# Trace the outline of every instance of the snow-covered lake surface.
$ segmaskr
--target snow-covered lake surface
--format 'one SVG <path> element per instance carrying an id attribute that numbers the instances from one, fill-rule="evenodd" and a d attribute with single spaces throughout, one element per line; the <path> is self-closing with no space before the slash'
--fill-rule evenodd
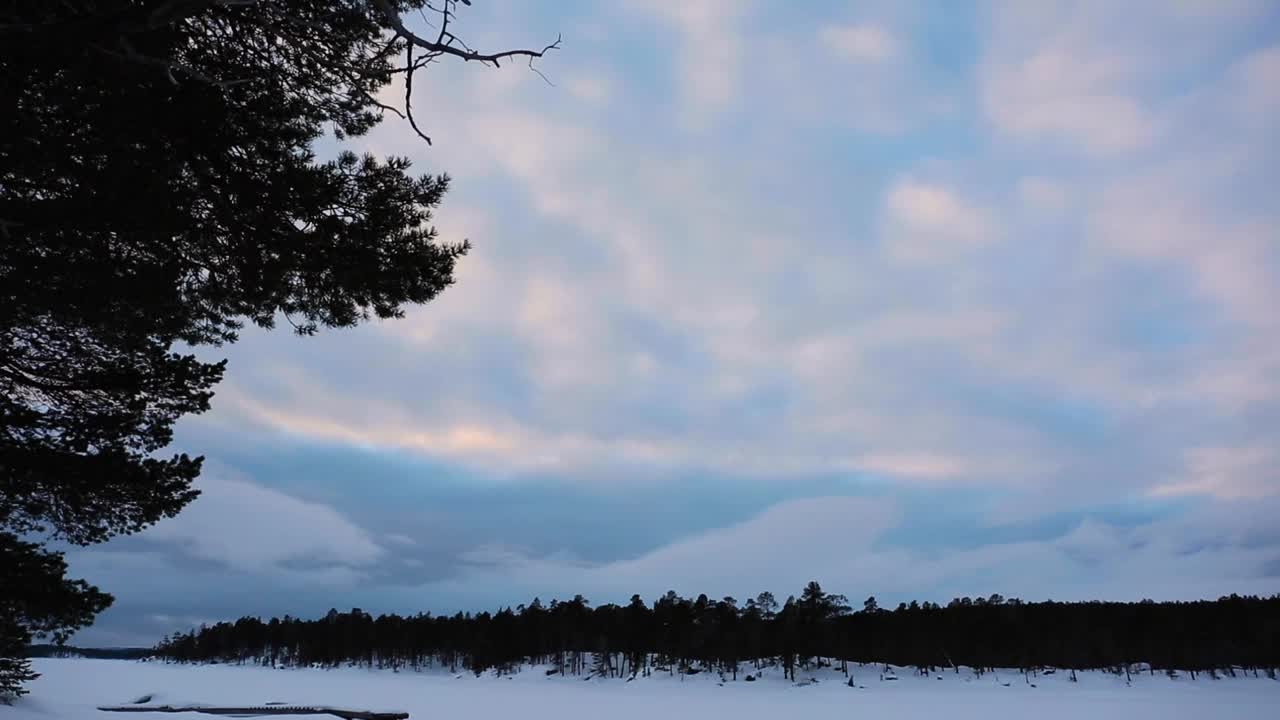
<path id="1" fill-rule="evenodd" d="M 185 666 L 110 660 L 40 659 L 33 664 L 43 676 L 30 686 L 31 693 L 11 707 L 0 706 L 0 720 L 62 720 L 199 719 L 213 716 L 192 714 L 123 714 L 98 712 L 97 705 L 129 703 L 145 695 L 153 695 L 152 703 L 254 705 L 274 702 L 410 712 L 412 720 L 455 718 L 463 720 L 596 717 L 614 720 L 683 718 L 745 720 L 799 717 L 956 720 L 1006 718 L 1063 719 L 1280 718 L 1280 681 L 1249 677 L 1219 679 L 1136 675 L 1128 686 L 1124 678 L 1099 672 L 1080 673 L 1075 684 L 1062 672 L 1036 678 L 1033 688 L 1015 671 L 975 678 L 971 672 L 920 677 L 908 669 L 896 670 L 897 681 L 881 681 L 879 666 L 852 666 L 857 687 L 848 688 L 841 673 L 826 669 L 806 674 L 819 682 L 798 686 L 782 679 L 780 670 L 766 670 L 761 681 L 720 683 L 716 675 L 704 674 L 683 679 L 662 674 L 633 681 L 547 676 L 543 668 L 529 668 L 514 676 L 374 671 L 353 668 L 276 670 L 244 666 Z"/>

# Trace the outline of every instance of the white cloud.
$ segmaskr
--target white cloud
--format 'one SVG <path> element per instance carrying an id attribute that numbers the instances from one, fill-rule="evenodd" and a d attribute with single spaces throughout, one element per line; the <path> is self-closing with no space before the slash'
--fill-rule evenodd
<path id="1" fill-rule="evenodd" d="M 1058 215 L 1067 209 L 1071 201 L 1069 191 L 1060 183 L 1048 178 L 1035 176 L 1029 176 L 1018 179 L 1017 190 L 1018 194 L 1024 205 L 1033 211 L 1050 216 Z"/>
<path id="2" fill-rule="evenodd" d="M 993 9 L 987 51 L 979 72 L 982 106 L 988 119 L 1001 131 L 1021 140 L 1060 140 L 1099 154 L 1131 151 L 1150 143 L 1156 133 L 1156 120 L 1135 94 L 1134 80 L 1140 75 L 1141 65 L 1134 46 L 1111 43 L 1106 35 L 1110 23 L 1123 22 L 1112 15 L 1125 15 L 1124 11 L 1111 12 L 1097 3 L 1073 5 L 1042 5 L 1009 6 Z"/>
<path id="3" fill-rule="evenodd" d="M 894 184 L 889 190 L 885 200 L 887 226 L 885 231 L 892 255 L 900 259 L 917 260 L 946 259 L 966 250 L 978 248 L 994 240 L 998 233 L 997 225 L 988 211 L 967 202 L 952 190 L 942 185 L 909 179 L 904 179 Z"/>
<path id="4" fill-rule="evenodd" d="M 1196 197 L 1195 182 L 1171 172 L 1121 179 L 1109 185 L 1094 204 L 1090 217 L 1092 238 L 1097 249 L 1121 256 L 1180 266 L 1194 278 L 1199 292 L 1219 303 L 1237 319 L 1260 329 L 1273 327 L 1277 321 L 1274 309 L 1280 302 L 1274 259 L 1277 249 L 1272 241 L 1273 227 L 1252 223 L 1245 217 L 1222 216 Z"/>
<path id="5" fill-rule="evenodd" d="M 744 594 L 754 589 L 746 584 L 752 580 L 770 588 L 797 588 L 818 576 L 829 582 L 863 571 L 876 571 L 862 554 L 851 550 L 865 547 L 900 519 L 899 511 L 890 503 L 876 500 L 841 497 L 825 497 L 784 502 L 739 525 L 712 530 L 659 549 L 634 560 L 620 562 L 590 571 L 612 586 L 657 588 L 666 585 L 691 593 Z"/>
<path id="6" fill-rule="evenodd" d="M 1261 132 L 1274 131 L 1276 115 L 1280 115 L 1280 44 L 1261 49 L 1241 60 L 1233 70 L 1233 79 L 1237 84 L 1233 105 L 1249 125 Z"/>
<path id="7" fill-rule="evenodd" d="M 706 122 L 708 115 L 721 111 L 731 104 L 738 94 L 743 53 L 739 22 L 748 4 L 742 0 L 686 0 L 682 2 L 650 2 L 646 0 L 632 0 L 629 4 L 634 11 L 653 17 L 680 34 L 680 50 L 676 69 L 686 122 L 698 125 Z"/>
<path id="8" fill-rule="evenodd" d="M 285 570 L 290 563 L 306 563 L 309 569 L 304 572 L 320 579 L 340 579 L 350 577 L 350 571 L 376 562 L 384 551 L 366 532 L 329 506 L 302 500 L 230 475 L 227 471 L 207 470 L 197 483 L 202 495 L 176 518 L 161 521 L 141 535 L 148 540 L 177 544 L 192 556 L 222 564 L 239 571 L 267 574 Z"/>
<path id="9" fill-rule="evenodd" d="M 400 533 L 387 533 L 382 536 L 383 540 L 388 543 L 404 547 L 412 547 L 417 546 L 418 542 L 411 537 Z"/>
<path id="10" fill-rule="evenodd" d="M 609 366 L 612 355 L 607 349 L 609 335 L 601 317 L 594 310 L 588 293 L 583 287 L 552 277 L 534 275 L 526 280 L 524 297 L 519 310 L 519 325 L 536 345 L 535 369 L 544 383 L 552 387 L 585 383 L 589 384 L 606 383 L 610 378 Z"/>
<path id="11" fill-rule="evenodd" d="M 979 73 L 982 106 L 989 121 L 1006 136 L 1030 143 L 1048 141 L 1087 151 L 1095 157 L 1126 155 L 1179 139 L 1169 129 L 1170 113 L 1176 112 L 1188 88 L 1188 76 L 1214 70 L 1223 55 L 1237 51 L 1269 9 L 1269 2 L 1254 0 L 1217 2 L 1198 0 L 1126 2 L 1030 3 L 992 3 L 986 11 L 985 50 Z"/>
<path id="12" fill-rule="evenodd" d="M 965 459 L 932 454 L 923 454 L 909 455 L 881 454 L 859 458 L 850 463 L 854 467 L 865 471 L 907 478 L 941 479 L 976 475 L 973 465 Z"/>
<path id="13" fill-rule="evenodd" d="M 1161 3 L 1177 18 L 1191 22 L 1217 24 L 1228 22 L 1232 23 L 1250 20 L 1267 10 L 1270 6 L 1269 0 L 1173 0 Z"/>
<path id="14" fill-rule="evenodd" d="M 1070 51 L 1043 51 L 1015 67 L 1000 67 L 989 70 L 985 79 L 984 102 L 988 115 L 1000 129 L 1025 139 L 1060 138 L 1100 153 L 1134 150 L 1150 142 L 1155 134 L 1154 121 L 1136 98 L 1092 85 L 1094 81 L 1080 67 L 1080 56 Z"/>
<path id="15" fill-rule="evenodd" d="M 606 76 L 599 73 L 578 73 L 571 76 L 565 83 L 566 88 L 577 98 L 582 101 L 594 105 L 602 105 L 607 103 L 613 93 L 612 81 Z"/>
<path id="16" fill-rule="evenodd" d="M 892 34 L 884 27 L 873 24 L 826 25 L 819 30 L 818 37 L 820 42 L 837 58 L 848 61 L 879 63 L 891 59 L 897 54 L 897 43 Z"/>
<path id="17" fill-rule="evenodd" d="M 949 234 L 973 242 L 980 242 L 989 235 L 990 225 L 985 212 L 969 206 L 948 189 L 942 186 L 907 180 L 896 184 L 890 191 L 887 201 L 888 212 L 899 222 L 913 229 L 932 233 Z"/>
<path id="18" fill-rule="evenodd" d="M 1203 447 L 1186 450 L 1186 475 L 1171 482 L 1155 486 L 1151 492 L 1156 495 L 1206 494 L 1225 499 L 1256 498 L 1277 494 L 1280 489 L 1280 454 L 1270 445 L 1238 447 Z"/>

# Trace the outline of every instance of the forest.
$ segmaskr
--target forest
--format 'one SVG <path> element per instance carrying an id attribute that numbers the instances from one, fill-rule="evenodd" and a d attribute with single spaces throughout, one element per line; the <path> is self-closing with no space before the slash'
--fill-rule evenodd
<path id="1" fill-rule="evenodd" d="M 883 609 L 871 596 L 855 611 L 843 595 L 827 593 L 813 581 L 799 594 L 780 603 L 767 591 L 741 604 L 735 599 L 684 598 L 670 591 L 649 605 L 636 594 L 627 605 L 605 604 L 593 608 L 583 596 L 544 605 L 540 599 L 496 612 L 372 616 L 358 608 L 343 613 L 332 609 L 320 620 L 246 617 L 173 635 L 158 645 L 154 654 L 173 661 L 255 663 L 273 667 L 358 665 L 376 668 L 508 673 L 527 663 L 548 666 L 547 674 L 629 678 L 652 674 L 718 672 L 727 680 L 751 680 L 762 667 L 780 667 L 788 678 L 829 664 L 849 675 L 851 664 L 882 663 L 915 668 L 919 672 L 984 672 L 998 667 L 1047 672 L 1105 669 L 1122 675 L 1140 671 L 1216 678 L 1243 672 L 1275 678 L 1280 664 L 1280 597 L 1232 596 L 1193 602 L 1028 602 L 999 596 L 954 599 L 946 605 L 914 601 Z"/>

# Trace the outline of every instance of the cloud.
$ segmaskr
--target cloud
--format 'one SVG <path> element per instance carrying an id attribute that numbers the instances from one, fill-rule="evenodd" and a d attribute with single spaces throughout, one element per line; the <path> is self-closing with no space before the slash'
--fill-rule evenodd
<path id="1" fill-rule="evenodd" d="M 1268 6 L 1267 0 L 1175 0 L 1168 3 L 1162 3 L 1169 13 L 1179 19 L 1199 23 L 1208 23 L 1216 26 L 1223 23 L 1235 23 L 1251 20 L 1267 10 Z"/>
<path id="2" fill-rule="evenodd" d="M 885 199 L 886 235 L 890 243 L 890 253 L 898 258 L 908 260 L 931 260 L 946 259 L 966 250 L 979 248 L 995 239 L 999 231 L 989 212 L 967 202 L 947 187 L 908 178 L 899 181 L 889 189 Z"/>
<path id="3" fill-rule="evenodd" d="M 681 97 L 684 121 L 698 125 L 706 122 L 707 117 L 728 107 L 738 95 L 743 49 L 738 25 L 748 3 L 737 0 L 687 0 L 676 3 L 629 2 L 630 9 L 653 18 L 679 34 L 679 51 L 675 69 Z"/>
<path id="4" fill-rule="evenodd" d="M 1268 259 L 1275 249 L 1267 236 L 1268 228 L 1229 218 L 1213 217 L 1183 189 L 1163 178 L 1152 180 L 1139 179 L 1115 183 L 1097 206 L 1091 218 L 1095 238 L 1100 247 L 1121 255 L 1182 266 L 1196 278 L 1197 289 L 1220 304 L 1236 318 L 1260 328 L 1271 326 L 1276 319 L 1271 310 L 1280 296 L 1276 289 L 1276 274 Z"/>
<path id="5" fill-rule="evenodd" d="M 882 26 L 870 24 L 851 24 L 847 25 L 828 25 L 819 30 L 818 39 L 834 56 L 842 60 L 849 61 L 878 63 L 891 59 L 897 54 L 897 44 L 891 33 Z"/>
<path id="6" fill-rule="evenodd" d="M 768 61 L 750 64 L 748 88 L 735 108 L 752 116 L 760 147 L 793 157 L 796 149 L 808 146 L 801 138 L 845 137 L 858 147 L 872 137 L 887 141 L 886 150 L 899 139 L 946 126 L 965 133 L 972 120 L 960 111 L 969 105 L 967 67 L 957 58 L 941 59 L 933 55 L 933 40 L 918 37 L 925 20 L 916 8 L 903 3 L 860 3 L 860 18 L 853 22 L 825 21 L 774 8 L 774 15 L 753 18 L 746 40 L 750 56 Z M 849 175 L 859 175 L 858 170 L 879 171 L 850 157 Z M 945 24 L 947 13 L 929 13 Z"/>
<path id="7" fill-rule="evenodd" d="M 740 596 L 754 589 L 747 584 L 752 581 L 773 588 L 801 587 L 808 579 L 846 577 L 864 567 L 863 558 L 849 549 L 864 547 L 899 520 L 893 504 L 865 498 L 827 497 L 788 501 L 770 508 L 743 524 L 710 531 L 666 546 L 639 558 L 594 569 L 589 573 L 599 576 L 606 587 L 640 587 L 657 589 L 665 585 L 688 593 L 709 592 L 719 596 L 732 592 Z"/>
<path id="8" fill-rule="evenodd" d="M 413 547 L 417 545 L 417 541 L 408 535 L 397 533 L 387 533 L 382 535 L 382 539 L 387 543 L 404 547 Z"/>
<path id="9" fill-rule="evenodd" d="M 1266 22 L 1267 3 L 1250 1 L 1214 3 L 1191 0 L 1183 2 L 992 4 L 985 13 L 986 46 L 979 73 L 982 108 L 992 125 L 1007 136 L 1028 143 L 1055 143 L 1100 157 L 1125 155 L 1146 150 L 1163 141 L 1172 141 L 1169 114 L 1176 113 L 1191 78 L 1216 66 L 1223 54 L 1238 50 L 1258 22 Z"/>
<path id="10" fill-rule="evenodd" d="M 1280 589 L 1280 579 L 1266 575 L 1268 564 L 1280 551 L 1279 538 L 1225 531 L 1223 515 L 1208 511 L 1128 527 L 1091 518 L 1047 539 L 989 543 L 971 548 L 908 549 L 885 541 L 889 531 L 911 521 L 894 502 L 884 499 L 820 497 L 783 502 L 744 522 L 692 536 L 633 559 L 592 566 L 507 551 L 482 553 L 463 578 L 440 585 L 446 593 L 455 584 L 501 588 L 509 603 L 525 595 L 581 592 L 597 602 L 623 602 L 633 591 L 651 599 L 670 588 L 684 594 L 751 596 L 766 588 L 784 597 L 815 578 L 833 592 L 874 594 L 894 602 L 914 598 L 943 601 L 962 595 L 987 595 L 994 592 L 1030 600 L 1137 599 L 1148 598 L 1190 599 L 1211 598 L 1231 592 L 1270 594 Z M 1244 515 L 1243 526 L 1264 522 L 1265 510 L 1237 504 L 1226 506 Z"/>
<path id="11" fill-rule="evenodd" d="M 613 92 L 612 83 L 607 76 L 597 73 L 579 73 L 571 76 L 565 84 L 568 91 L 581 101 L 594 105 L 602 105 L 608 102 Z"/>
<path id="12" fill-rule="evenodd" d="M 1063 49 L 1044 49 L 1014 65 L 1000 65 L 988 71 L 985 81 L 984 102 L 988 116 L 998 128 L 1026 140 L 1061 139 L 1081 146 L 1094 153 L 1111 153 L 1135 150 L 1151 142 L 1156 132 L 1155 121 L 1136 98 L 1109 87 L 1107 78 L 1113 72 L 1103 59 L 1090 60 L 1086 51 Z"/>
<path id="13" fill-rule="evenodd" d="M 1186 476 L 1166 484 L 1158 485 L 1150 491 L 1155 495 L 1209 494 L 1224 499 L 1257 498 L 1275 495 L 1280 487 L 1280 454 L 1271 446 L 1249 447 L 1209 447 L 1193 448 L 1186 451 Z"/>
<path id="14" fill-rule="evenodd" d="M 1069 6 L 1040 5 L 993 10 L 988 49 L 980 71 L 982 106 L 988 119 L 1001 131 L 1024 141 L 1059 140 L 1098 154 L 1132 151 L 1150 143 L 1156 134 L 1156 120 L 1136 94 L 1135 80 L 1142 71 L 1134 47 L 1110 43 L 1106 33 L 1108 22 L 1130 23 L 1138 21 L 1130 16 L 1116 19 L 1098 3 Z"/>
<path id="15" fill-rule="evenodd" d="M 1242 85 L 1244 104 L 1246 110 L 1259 116 L 1271 115 L 1280 110 L 1280 90 L 1276 89 L 1280 81 L 1280 46 L 1271 46 L 1256 51 L 1241 61 L 1235 70 Z"/>
<path id="16" fill-rule="evenodd" d="M 940 479 L 955 477 L 971 476 L 975 474 L 975 468 L 966 459 L 927 454 L 913 455 L 899 455 L 886 454 L 868 456 L 856 459 L 851 465 L 866 471 L 907 478 Z"/>
<path id="17" fill-rule="evenodd" d="M 384 551 L 366 532 L 329 506 L 302 500 L 230 475 L 227 470 L 215 470 L 204 472 L 198 484 L 202 495 L 176 518 L 162 521 L 141 535 L 146 540 L 179 546 L 192 557 L 217 563 L 238 571 L 267 574 L 283 570 L 300 563 L 317 578 L 339 579 L 348 577 L 349 571 L 376 562 Z"/>
<path id="18" fill-rule="evenodd" d="M 1018 179 L 1017 191 L 1022 202 L 1030 209 L 1038 213 L 1051 216 L 1058 215 L 1067 209 L 1071 201 L 1068 190 L 1060 183 L 1048 178 L 1031 176 Z"/>

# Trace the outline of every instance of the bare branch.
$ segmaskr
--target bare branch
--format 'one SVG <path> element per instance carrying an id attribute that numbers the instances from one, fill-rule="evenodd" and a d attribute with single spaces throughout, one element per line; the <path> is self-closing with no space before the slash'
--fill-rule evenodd
<path id="1" fill-rule="evenodd" d="M 412 129 L 421 138 L 426 141 L 428 145 L 432 145 L 431 139 L 420 130 L 413 115 L 411 102 L 413 77 L 416 68 L 413 56 L 413 44 L 406 45 L 407 60 L 406 67 L 409 69 L 405 76 L 405 113 Z"/>
<path id="2" fill-rule="evenodd" d="M 404 38 L 410 43 L 434 54 L 446 54 L 461 58 L 465 61 L 475 61 L 500 67 L 501 61 L 515 57 L 540 58 L 551 50 L 559 49 L 561 38 L 539 50 L 512 50 L 493 53 L 483 53 L 453 45 L 447 41 L 447 23 L 450 14 L 447 1 L 442 12 L 442 23 L 437 41 L 427 40 L 409 30 L 389 0 L 370 0 L 382 13 L 396 34 Z"/>
<path id="3" fill-rule="evenodd" d="M 407 118 L 413 131 L 430 145 L 432 141 L 419 127 L 413 114 L 412 101 L 413 77 L 416 71 L 442 55 L 448 55 L 500 68 L 502 61 L 517 57 L 527 57 L 530 69 L 551 86 L 550 80 L 533 65 L 533 61 L 560 46 L 561 36 L 557 36 L 556 41 L 538 50 L 513 50 L 494 53 L 482 53 L 468 46 L 466 42 L 450 31 L 449 27 L 457 2 L 470 6 L 470 0 L 445 0 L 438 6 L 427 3 L 426 7 L 439 14 L 441 18 L 436 39 L 432 41 L 418 35 L 407 28 L 399 14 L 388 0 L 370 0 L 371 4 L 381 12 L 394 32 L 393 39 L 403 38 L 406 42 L 406 63 L 404 67 L 394 69 L 393 73 L 405 72 L 405 110 L 402 117 Z M 415 46 L 426 51 L 425 55 L 415 61 L 414 52 Z M 435 27 L 427 20 L 428 26 Z"/>
<path id="4" fill-rule="evenodd" d="M 533 65 L 533 58 L 530 58 L 529 64 L 528 66 L 531 71 L 536 74 L 549 86 L 554 87 L 555 85 L 548 79 L 546 75 Z"/>

